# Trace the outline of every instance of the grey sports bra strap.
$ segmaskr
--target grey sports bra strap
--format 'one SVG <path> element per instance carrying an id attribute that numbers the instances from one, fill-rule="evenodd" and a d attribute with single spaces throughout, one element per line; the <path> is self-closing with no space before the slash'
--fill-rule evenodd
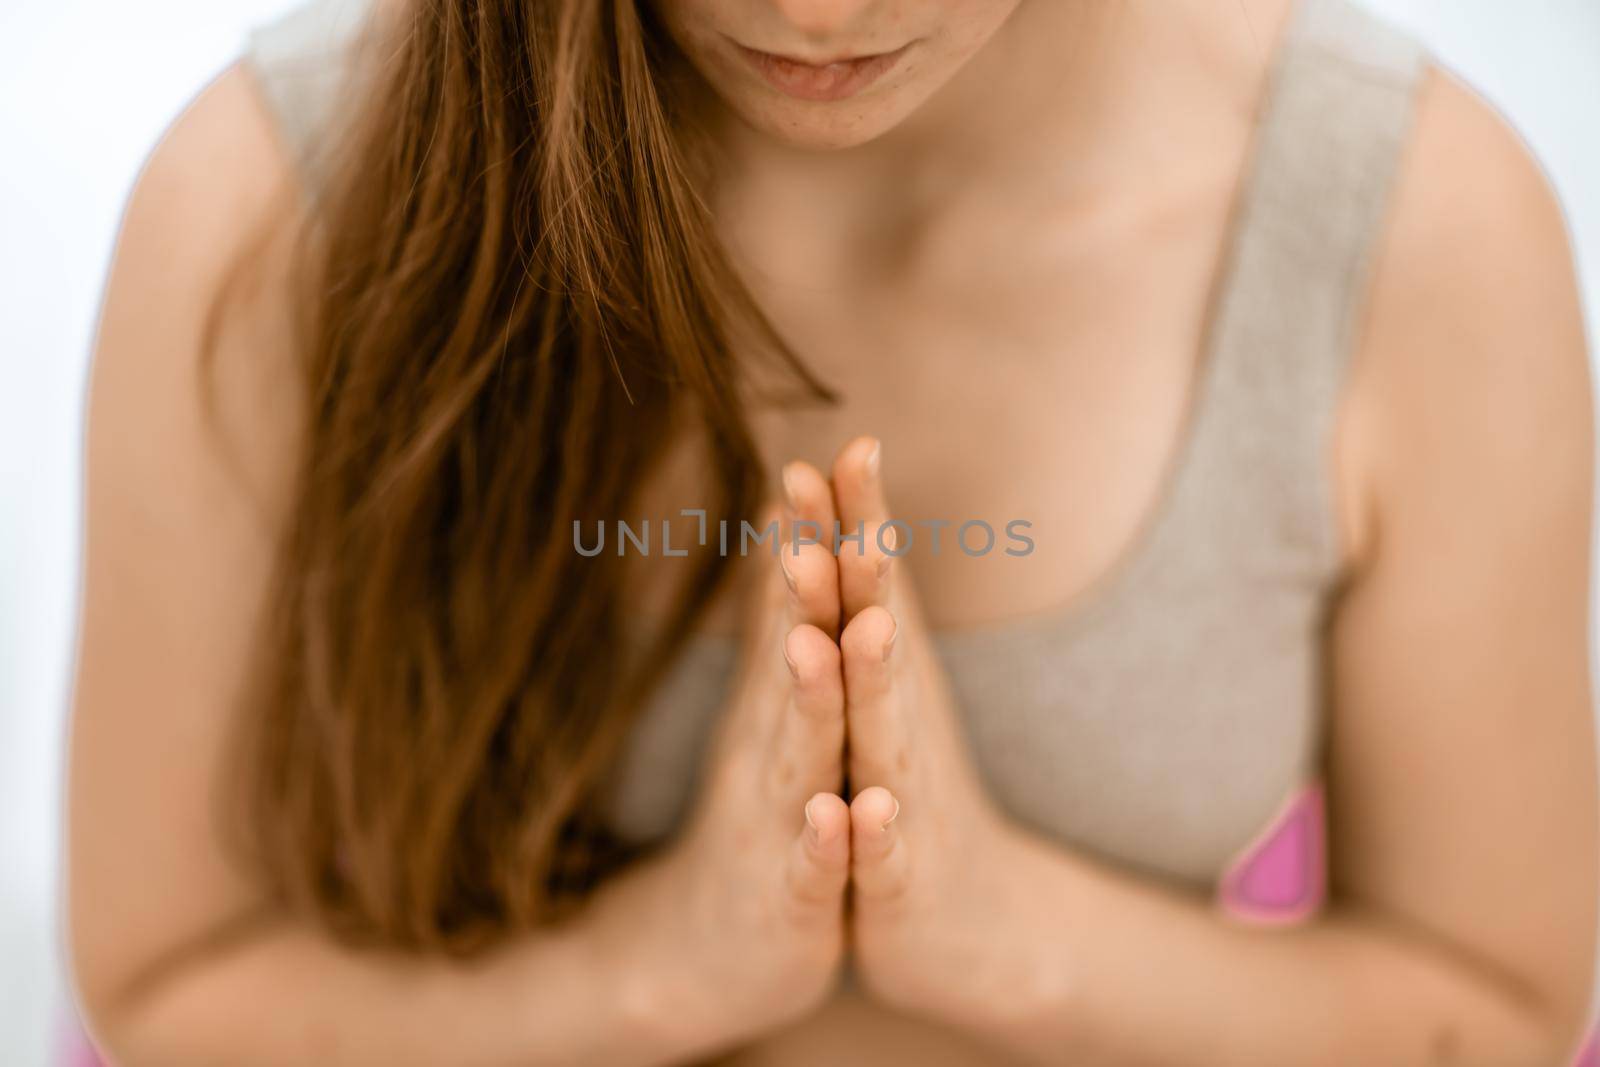
<path id="1" fill-rule="evenodd" d="M 1210 353 L 1219 361 L 1206 403 L 1205 479 L 1242 480 L 1238 510 L 1263 552 L 1281 555 L 1267 563 L 1286 577 L 1324 579 L 1338 569 L 1339 544 L 1330 435 L 1393 185 L 1409 131 L 1426 52 L 1412 36 L 1346 0 L 1300 0 L 1285 36 L 1258 126 L 1253 171 L 1237 212 L 1230 256 L 1211 326 Z"/>
<path id="2" fill-rule="evenodd" d="M 316 189 L 324 165 L 325 133 L 331 123 L 353 65 L 351 52 L 371 10 L 371 0 L 308 0 L 285 15 L 250 32 L 244 54 L 288 148 Z"/>

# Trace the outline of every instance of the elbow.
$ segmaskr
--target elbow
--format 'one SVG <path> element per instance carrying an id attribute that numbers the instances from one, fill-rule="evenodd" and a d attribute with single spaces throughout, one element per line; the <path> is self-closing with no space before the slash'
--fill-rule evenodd
<path id="1" fill-rule="evenodd" d="M 152 1041 L 155 1000 L 148 994 L 147 970 L 128 958 L 125 944 L 113 938 L 87 937 L 75 923 L 68 931 L 68 976 L 78 1015 L 84 1033 L 104 1061 L 122 1067 L 140 1067 L 157 1064 L 170 1067 L 177 1061 Z"/>
<path id="2" fill-rule="evenodd" d="M 112 1051 L 108 1038 L 109 1024 L 114 1011 L 116 979 L 112 977 L 114 950 L 104 939 L 91 933 L 92 925 L 81 920 L 69 882 L 64 943 L 67 982 L 79 1025 L 98 1051 L 105 1053 Z"/>
<path id="3" fill-rule="evenodd" d="M 78 1022 L 83 1034 L 103 1060 L 123 1067 L 136 1063 L 127 1046 L 128 1016 L 97 967 L 97 959 L 75 948 L 70 954 L 69 983 Z"/>
<path id="4" fill-rule="evenodd" d="M 184 1042 L 171 1040 L 186 1029 L 185 1021 L 159 1008 L 150 998 L 130 995 L 130 987 L 97 988 L 93 983 L 74 978 L 74 988 L 79 1016 L 84 1032 L 103 1062 L 121 1067 L 174 1067 L 190 1060 L 176 1051 Z"/>
<path id="5" fill-rule="evenodd" d="M 105 952 L 86 948 L 75 942 L 69 950 L 69 979 L 79 1021 L 85 1035 L 104 1061 L 123 1067 L 135 1067 L 149 1060 L 140 1056 L 132 1037 L 136 1022 L 136 1008 L 127 991 L 129 987 L 108 965 Z"/>

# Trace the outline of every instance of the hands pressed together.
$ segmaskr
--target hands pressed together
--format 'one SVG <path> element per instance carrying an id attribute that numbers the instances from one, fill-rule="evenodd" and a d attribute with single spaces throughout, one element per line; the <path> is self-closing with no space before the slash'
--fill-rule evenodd
<path id="1" fill-rule="evenodd" d="M 712 744 L 700 797 L 676 846 L 611 892 L 632 914 L 638 936 L 669 941 L 649 954 L 671 972 L 637 975 L 636 994 L 681 1029 L 685 1043 L 732 1044 L 796 1020 L 820 1005 L 833 989 L 847 955 L 867 993 L 902 1012 L 980 1027 L 1012 1017 L 1061 981 L 1053 966 L 1040 967 L 1023 905 L 1038 846 L 1004 819 L 983 790 L 907 574 L 895 558 L 899 548 L 886 503 L 877 440 L 863 436 L 842 449 L 828 477 L 800 461 L 785 467 L 784 543 L 755 599 L 742 670 Z M 816 525 L 822 545 L 789 536 L 797 519 Z M 836 553 L 827 545 L 836 520 L 846 537 Z"/>

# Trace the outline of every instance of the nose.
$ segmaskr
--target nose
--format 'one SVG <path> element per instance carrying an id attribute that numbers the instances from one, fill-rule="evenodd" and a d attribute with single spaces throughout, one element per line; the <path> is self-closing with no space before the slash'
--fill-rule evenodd
<path id="1" fill-rule="evenodd" d="M 794 28 L 808 35 L 821 36 L 833 34 L 847 29 L 875 0 L 774 0 L 775 6 Z"/>

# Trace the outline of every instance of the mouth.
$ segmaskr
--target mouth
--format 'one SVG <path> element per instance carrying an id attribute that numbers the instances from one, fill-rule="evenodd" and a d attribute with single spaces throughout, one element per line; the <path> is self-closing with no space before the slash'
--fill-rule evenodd
<path id="1" fill-rule="evenodd" d="M 892 69 L 911 47 L 909 43 L 891 52 L 842 57 L 822 62 L 814 62 L 754 49 L 734 42 L 746 61 L 776 89 L 796 99 L 818 102 L 839 101 L 860 93 Z"/>

